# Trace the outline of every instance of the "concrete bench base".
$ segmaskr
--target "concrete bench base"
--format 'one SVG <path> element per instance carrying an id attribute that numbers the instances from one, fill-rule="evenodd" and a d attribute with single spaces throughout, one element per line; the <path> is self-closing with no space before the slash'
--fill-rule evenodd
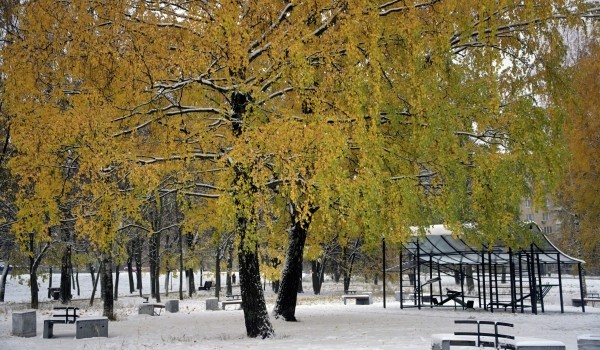
<path id="1" fill-rule="evenodd" d="M 218 299 L 216 298 L 207 298 L 206 301 L 206 310 L 210 310 L 213 311 L 218 310 Z"/>
<path id="2" fill-rule="evenodd" d="M 36 324 L 37 320 L 36 315 L 36 311 L 26 311 L 22 312 L 12 312 L 12 335 L 22 337 L 35 337 L 37 332 Z"/>
<path id="3" fill-rule="evenodd" d="M 451 347 L 458 346 L 465 346 L 476 347 L 476 338 L 469 336 L 459 336 L 452 334 L 432 334 L 432 350 L 451 350 Z M 506 342 L 513 345 L 516 350 L 566 350 L 565 344 L 559 341 L 529 338 L 518 338 L 513 342 Z"/>
<path id="4" fill-rule="evenodd" d="M 347 299 L 355 299 L 356 301 L 356 305 L 368 305 L 372 304 L 372 293 L 365 293 L 363 294 L 348 294 L 342 295 L 342 300 L 345 305 L 347 304 Z"/>
<path id="5" fill-rule="evenodd" d="M 159 316 L 161 313 L 162 309 L 166 308 L 164 307 L 166 306 L 162 304 L 145 303 L 138 305 L 138 314 L 144 314 L 154 316 Z"/>
<path id="6" fill-rule="evenodd" d="M 600 350 L 600 334 L 596 335 L 586 334 L 585 335 L 581 335 L 577 337 L 578 350 Z"/>
<path id="7" fill-rule="evenodd" d="M 165 302 L 165 307 L 166 311 L 171 313 L 175 313 L 179 311 L 179 300 L 169 300 Z"/>
<path id="8" fill-rule="evenodd" d="M 52 338 L 53 336 L 53 327 L 55 323 L 62 324 L 67 324 L 64 320 L 60 319 L 46 319 L 44 320 L 43 331 L 43 338 Z"/>
<path id="9" fill-rule="evenodd" d="M 223 311 L 227 305 L 241 305 L 242 301 L 241 299 L 237 299 L 235 300 L 226 300 L 221 302 L 222 307 Z"/>
<path id="10" fill-rule="evenodd" d="M 90 338 L 95 337 L 108 337 L 108 317 L 99 317 L 97 318 L 81 318 L 76 321 L 76 339 Z"/>

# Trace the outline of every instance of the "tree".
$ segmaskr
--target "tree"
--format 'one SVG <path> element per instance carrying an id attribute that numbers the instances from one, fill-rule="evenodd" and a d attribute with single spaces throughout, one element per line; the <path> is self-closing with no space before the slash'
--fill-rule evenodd
<path id="1" fill-rule="evenodd" d="M 584 258 L 588 264 L 588 268 L 595 269 L 599 267 L 597 257 L 600 250 L 599 233 L 598 228 L 600 224 L 600 206 L 597 182 L 600 170 L 600 164 L 598 160 L 600 145 L 600 141 L 597 136 L 600 131 L 600 117 L 597 106 L 600 101 L 600 97 L 597 92 L 600 87 L 600 46 L 597 41 L 592 41 L 588 46 L 571 70 L 573 89 L 575 93 L 569 105 L 569 114 L 566 122 L 567 140 L 571 156 L 571 161 L 567 169 L 564 185 L 559 194 L 560 202 L 565 214 L 562 218 L 562 240 L 568 251 Z"/>
<path id="2" fill-rule="evenodd" d="M 519 200 L 525 197 L 542 198 L 556 186 L 562 152 L 561 141 L 562 111 L 555 97 L 562 93 L 560 55 L 564 52 L 557 22 L 573 20 L 573 1 L 541 1 L 533 5 L 500 1 L 432 1 L 420 3 L 357 1 L 280 2 L 267 0 L 218 2 L 182 1 L 163 3 L 131 0 L 73 3 L 44 0 L 23 4 L 21 23 L 28 29 L 2 56 L 10 111 L 19 118 L 13 132 L 21 150 L 56 149 L 58 144 L 78 145 L 82 153 L 79 173 L 86 176 L 87 209 L 79 219 L 81 230 L 104 252 L 109 252 L 122 217 L 134 217 L 145 189 L 156 189 L 166 174 L 174 174 L 181 189 L 190 188 L 210 171 L 215 181 L 198 195 L 216 200 L 236 236 L 245 322 L 249 337 L 269 337 L 273 334 L 260 284 L 258 252 L 271 221 L 285 216 L 266 214 L 290 209 L 289 265 L 290 287 L 301 261 L 304 235 L 314 233 L 315 242 L 329 242 L 337 219 L 348 242 L 360 242 L 366 248 L 379 244 L 382 237 L 394 244 L 410 235 L 409 227 L 442 222 L 455 229 L 470 221 L 477 230 L 464 230 L 468 240 L 481 244 L 502 239 L 513 246 Z M 47 171 L 28 183 L 36 188 L 55 183 Z M 24 137 L 31 127 L 41 137 L 42 125 L 46 142 L 34 145 Z M 27 174 L 20 161 L 13 166 Z M 210 217 L 213 228 L 223 224 Z M 109 182 L 105 173 L 119 175 Z M 285 297 L 297 291 L 286 287 Z M 127 178 L 128 187 L 118 187 Z M 30 199 L 42 203 L 45 197 Z"/>

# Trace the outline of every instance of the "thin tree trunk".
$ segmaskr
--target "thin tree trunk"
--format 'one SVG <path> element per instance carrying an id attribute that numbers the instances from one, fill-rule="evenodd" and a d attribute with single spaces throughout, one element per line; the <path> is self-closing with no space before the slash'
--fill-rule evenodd
<path id="1" fill-rule="evenodd" d="M 179 287 L 179 299 L 183 301 L 183 275 L 184 271 L 183 260 L 183 237 L 180 227 L 178 231 L 179 235 Z"/>
<path id="2" fill-rule="evenodd" d="M 133 270 L 132 272 L 133 266 L 133 260 L 131 256 L 130 256 L 127 261 L 127 268 L 128 280 L 129 284 L 130 294 L 134 293 L 135 289 L 135 287 L 133 275 Z"/>
<path id="3" fill-rule="evenodd" d="M 120 266 L 118 263 L 115 268 L 115 274 L 114 293 L 114 300 L 118 300 L 118 292 L 119 284 L 120 270 Z"/>
<path id="4" fill-rule="evenodd" d="M 314 260 L 312 261 L 311 262 L 311 272 L 313 291 L 315 295 L 319 295 L 321 290 L 322 283 L 321 268 L 321 263 L 318 261 Z"/>
<path id="5" fill-rule="evenodd" d="M 52 297 L 51 292 L 51 290 L 53 282 L 53 270 L 52 266 L 49 266 L 49 278 L 48 295 L 49 300 Z"/>
<path id="6" fill-rule="evenodd" d="M 79 277 L 78 279 L 79 273 L 79 268 L 77 268 L 75 275 L 75 282 L 77 291 L 77 295 L 80 296 L 80 290 Z"/>
<path id="7" fill-rule="evenodd" d="M 139 295 L 142 296 L 142 285 L 143 287 L 142 280 L 142 250 L 143 246 L 141 237 L 137 237 L 135 241 L 135 254 L 134 259 L 135 259 L 136 281 L 136 287 L 139 291 Z"/>
<path id="8" fill-rule="evenodd" d="M 164 285 L 165 295 L 166 296 L 170 295 L 169 294 L 169 280 L 171 272 L 168 268 L 165 275 Z"/>
<path id="9" fill-rule="evenodd" d="M 0 302 L 4 302 L 5 297 L 5 293 L 7 277 L 9 268 L 9 261 L 5 259 L 4 264 L 4 268 L 2 272 L 2 274 L 0 278 Z"/>
<path id="10" fill-rule="evenodd" d="M 90 266 L 90 269 L 92 276 L 93 287 L 90 299 L 90 306 L 93 306 L 95 295 L 97 288 L 98 283 L 100 279 L 100 278 L 99 274 L 97 278 L 94 278 L 93 267 L 94 266 Z M 103 261 L 100 262 L 99 271 L 103 270 L 102 269 Z"/>
<path id="11" fill-rule="evenodd" d="M 232 275 L 233 264 L 234 256 L 233 257 L 234 251 L 234 247 L 232 242 L 230 241 L 228 245 L 227 273 L 226 288 L 226 294 L 229 295 L 233 294 Z"/>
<path id="12" fill-rule="evenodd" d="M 221 273 L 220 267 L 221 257 L 221 253 L 219 248 L 218 247 L 216 252 L 215 259 L 215 286 L 214 290 L 215 296 L 218 299 L 220 297 L 221 279 L 220 277 Z"/>

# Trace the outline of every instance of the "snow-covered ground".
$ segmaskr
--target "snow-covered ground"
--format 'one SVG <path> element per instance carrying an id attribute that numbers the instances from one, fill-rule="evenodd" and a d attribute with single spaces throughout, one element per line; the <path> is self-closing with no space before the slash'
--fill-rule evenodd
<path id="1" fill-rule="evenodd" d="M 577 349 L 577 335 L 600 334 L 600 303 L 594 307 L 588 306 L 583 314 L 580 308 L 565 306 L 565 313 L 560 313 L 557 288 L 552 289 L 546 299 L 545 313 L 537 315 L 506 312 L 497 310 L 493 313 L 481 309 L 469 310 L 446 308 L 400 309 L 398 302 L 394 301 L 393 286 L 388 286 L 387 308 L 383 308 L 381 286 L 358 282 L 353 283 L 353 289 L 375 292 L 374 305 L 343 304 L 340 298 L 343 288 L 341 284 L 326 280 L 322 295 L 313 296 L 309 278 L 304 281 L 304 293 L 300 294 L 296 315 L 300 322 L 285 322 L 271 317 L 276 334 L 273 339 L 262 340 L 246 338 L 243 311 L 230 306 L 225 310 L 211 311 L 205 310 L 205 301 L 212 293 L 202 292 L 180 301 L 180 313 L 164 313 L 158 317 L 138 314 L 137 307 L 143 300 L 135 294 L 130 296 L 126 273 L 121 273 L 119 298 L 115 305 L 117 321 L 109 322 L 109 338 L 74 339 L 75 332 L 74 325 L 54 325 L 55 339 L 42 339 L 43 319 L 50 316 L 52 306 L 58 303 L 47 298 L 47 280 L 40 282 L 41 307 L 37 312 L 37 336 L 30 339 L 11 336 L 12 312 L 27 309 L 29 294 L 25 281 L 13 278 L 8 281 L 5 303 L 0 304 L 0 350 L 25 349 L 29 350 L 114 349 L 360 349 L 431 349 L 431 335 L 435 333 L 450 333 L 459 329 L 467 330 L 467 326 L 453 324 L 456 319 L 494 320 L 513 323 L 515 327 L 506 331 L 518 337 L 534 337 L 561 341 L 567 345 L 567 349 Z M 102 304 L 98 299 L 90 308 L 91 285 L 89 275 L 80 273 L 81 297 L 72 304 L 81 308 L 81 317 L 101 315 Z M 565 305 L 570 305 L 571 298 L 578 298 L 578 280 L 571 277 L 563 280 Z M 178 279 L 174 279 L 169 296 L 163 296 L 162 301 L 178 298 Z M 600 292 L 600 279 L 588 278 L 588 292 Z M 275 297 L 268 285 L 265 292 L 269 310 L 273 308 Z M 451 278 L 443 281 L 451 287 Z M 54 283 L 60 279 L 55 274 Z M 147 275 L 143 281 L 148 285 Z"/>

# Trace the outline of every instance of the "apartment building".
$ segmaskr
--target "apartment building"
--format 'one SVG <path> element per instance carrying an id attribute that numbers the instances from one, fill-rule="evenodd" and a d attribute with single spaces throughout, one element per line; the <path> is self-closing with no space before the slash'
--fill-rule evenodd
<path id="1" fill-rule="evenodd" d="M 560 216 L 562 207 L 555 205 L 551 199 L 546 199 L 546 208 L 535 208 L 531 199 L 526 199 L 520 204 L 521 219 L 525 221 L 532 221 L 538 224 L 541 230 L 549 236 L 556 236 L 560 235 L 562 222 Z"/>

